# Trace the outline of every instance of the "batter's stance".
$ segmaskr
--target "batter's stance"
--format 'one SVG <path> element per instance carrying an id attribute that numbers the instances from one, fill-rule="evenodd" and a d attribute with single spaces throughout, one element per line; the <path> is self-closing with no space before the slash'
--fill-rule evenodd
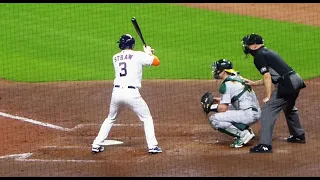
<path id="1" fill-rule="evenodd" d="M 259 35 L 254 33 L 245 36 L 242 40 L 243 46 L 243 50 L 246 55 L 251 54 L 254 58 L 254 63 L 258 71 L 263 75 L 263 79 L 255 82 L 248 80 L 247 84 L 252 86 L 257 85 L 264 85 L 266 94 L 263 100 L 264 104 L 262 108 L 260 137 L 259 144 L 249 150 L 252 153 L 272 153 L 272 136 L 275 122 L 281 110 L 283 110 L 285 115 L 290 134 L 291 135 L 287 138 L 287 142 L 298 143 L 305 143 L 305 132 L 300 122 L 298 109 L 295 107 L 295 103 L 301 89 L 306 87 L 300 75 L 293 70 L 277 53 L 265 47 L 263 38 Z M 272 82 L 275 86 L 275 87 L 272 93 Z"/>
<path id="2" fill-rule="evenodd" d="M 154 51 L 150 46 L 143 46 L 145 52 L 139 51 L 133 51 L 135 44 L 135 40 L 129 33 L 121 36 L 120 40 L 118 41 L 121 52 L 118 53 L 113 56 L 113 62 L 115 73 L 114 86 L 111 99 L 109 113 L 108 117 L 104 121 L 100 128 L 100 130 L 92 145 L 92 153 L 98 153 L 104 151 L 104 147 L 100 144 L 107 138 L 113 124 L 116 120 L 118 112 L 119 106 L 123 104 L 127 106 L 136 113 L 140 120 L 143 122 L 148 150 L 149 154 L 161 153 L 162 151 L 158 144 L 155 136 L 153 120 L 148 106 L 140 94 L 139 89 L 141 88 L 142 72 L 143 66 L 158 66 L 160 62 L 157 56 L 153 55 Z"/>
<path id="3" fill-rule="evenodd" d="M 259 106 L 259 102 L 253 89 L 248 85 L 246 85 L 239 73 L 234 70 L 231 61 L 225 59 L 221 59 L 215 62 L 214 62 L 212 67 L 213 69 L 212 73 L 213 73 L 215 79 L 221 79 L 222 81 L 219 90 L 221 97 L 213 97 L 211 93 L 207 92 L 202 96 L 201 101 L 202 107 L 209 117 L 209 124 L 215 129 L 221 132 L 237 138 L 235 140 L 230 146 L 234 148 L 239 148 L 248 143 L 255 136 L 249 126 L 253 124 L 260 118 L 261 112 Z M 217 113 L 210 114 L 212 111 Z"/>

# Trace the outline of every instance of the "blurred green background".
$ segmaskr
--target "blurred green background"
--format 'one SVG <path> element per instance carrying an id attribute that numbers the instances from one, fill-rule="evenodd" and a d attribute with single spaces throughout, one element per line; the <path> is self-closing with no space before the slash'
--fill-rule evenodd
<path id="1" fill-rule="evenodd" d="M 252 56 L 245 60 L 240 41 L 243 36 L 250 33 L 257 33 L 264 37 L 266 46 L 276 51 L 305 79 L 319 76 L 320 63 L 318 59 L 320 51 L 317 45 L 320 39 L 320 28 L 311 26 L 252 17 L 248 16 L 231 14 L 171 4 L 152 4 L 144 3 L 124 4 L 74 3 L 18 4 L 0 4 L 0 77 L 14 81 L 37 82 L 56 81 L 111 80 L 115 77 L 112 62 L 112 56 L 119 51 L 117 42 L 122 34 L 129 33 L 136 38 L 136 50 L 142 50 L 142 44 L 131 23 L 130 18 L 136 16 L 146 42 L 155 49 L 155 54 L 161 59 L 161 65 L 157 67 L 145 67 L 143 77 L 145 79 L 212 79 L 211 72 L 211 64 L 216 60 L 223 58 L 231 60 L 235 69 L 241 72 L 242 76 L 252 79 L 261 79 L 260 75 L 254 66 Z"/>

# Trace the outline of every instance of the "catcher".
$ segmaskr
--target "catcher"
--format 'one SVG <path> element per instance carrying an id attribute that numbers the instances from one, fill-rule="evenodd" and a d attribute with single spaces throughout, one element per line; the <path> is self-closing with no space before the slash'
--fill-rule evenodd
<path id="1" fill-rule="evenodd" d="M 235 140 L 230 146 L 234 148 L 239 148 L 248 143 L 255 136 L 250 127 L 253 124 L 258 121 L 261 115 L 261 111 L 259 106 L 259 102 L 254 91 L 249 85 L 245 84 L 244 79 L 233 68 L 231 61 L 225 59 L 221 59 L 213 63 L 212 68 L 212 73 L 215 79 L 219 79 L 222 81 L 219 90 L 221 97 L 214 97 L 210 92 L 206 92 L 201 98 L 201 102 L 203 110 L 206 114 L 208 118 L 209 124 L 215 129 L 230 136 L 235 137 Z"/>

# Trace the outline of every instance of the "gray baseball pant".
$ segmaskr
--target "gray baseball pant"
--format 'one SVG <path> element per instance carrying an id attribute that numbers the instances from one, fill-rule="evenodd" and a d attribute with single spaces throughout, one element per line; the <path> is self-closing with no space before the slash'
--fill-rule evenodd
<path id="1" fill-rule="evenodd" d="M 276 120 L 279 115 L 280 111 L 283 110 L 287 123 L 290 135 L 298 136 L 304 134 L 305 132 L 300 122 L 299 112 L 297 108 L 295 106 L 296 98 L 298 97 L 286 98 L 282 98 L 277 95 L 278 89 L 276 85 L 275 88 L 271 95 L 270 99 L 267 103 L 263 105 L 261 115 L 260 121 L 261 125 L 260 132 L 260 141 L 259 139 L 260 144 L 263 144 L 272 145 L 272 136 L 275 123 Z M 293 76 L 292 81 L 292 82 L 295 87 L 299 87 L 301 82 L 300 79 L 299 75 L 297 76 Z"/>

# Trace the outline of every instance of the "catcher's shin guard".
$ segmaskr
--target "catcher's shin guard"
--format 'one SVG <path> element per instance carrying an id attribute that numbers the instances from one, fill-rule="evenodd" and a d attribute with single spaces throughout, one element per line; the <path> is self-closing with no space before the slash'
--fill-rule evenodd
<path id="1" fill-rule="evenodd" d="M 238 129 L 242 131 L 247 129 L 251 126 L 245 125 L 247 124 L 233 122 L 232 125 Z"/>
<path id="2" fill-rule="evenodd" d="M 241 131 L 239 129 L 230 127 L 225 129 L 220 128 L 216 129 L 219 131 L 230 136 L 240 138 Z"/>

